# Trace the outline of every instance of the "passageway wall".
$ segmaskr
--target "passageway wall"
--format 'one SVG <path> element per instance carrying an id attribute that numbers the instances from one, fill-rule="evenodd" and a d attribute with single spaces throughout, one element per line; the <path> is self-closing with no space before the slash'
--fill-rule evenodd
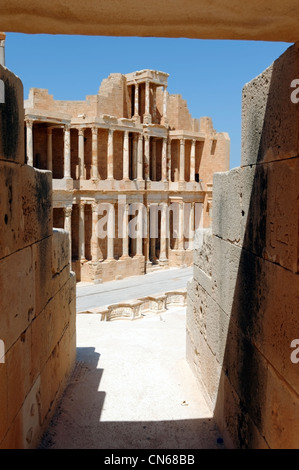
<path id="1" fill-rule="evenodd" d="M 291 361 L 291 341 L 299 337 L 299 277 L 298 273 L 299 159 L 298 139 L 299 131 L 299 104 L 291 100 L 292 80 L 299 78 L 299 54 L 298 44 L 291 47 L 264 72 L 243 87 L 242 154 L 241 167 L 214 175 L 213 214 L 213 228 L 197 234 L 197 248 L 194 254 L 194 276 L 188 287 L 187 332 L 187 358 L 203 386 L 219 427 L 228 446 L 242 448 L 299 448 L 299 364 Z"/>
<path id="2" fill-rule="evenodd" d="M 5 102 L 0 104 L 0 322 L 0 336 L 1 352 L 5 355 L 0 354 L 0 448 L 31 448 L 37 445 L 43 431 L 48 423 L 67 378 L 73 366 L 75 357 L 75 276 L 70 273 L 68 235 L 62 230 L 52 230 L 52 181 L 50 172 L 37 170 L 24 163 L 24 130 L 23 87 L 20 80 L 4 67 L 0 66 L 0 80 L 4 82 Z"/>

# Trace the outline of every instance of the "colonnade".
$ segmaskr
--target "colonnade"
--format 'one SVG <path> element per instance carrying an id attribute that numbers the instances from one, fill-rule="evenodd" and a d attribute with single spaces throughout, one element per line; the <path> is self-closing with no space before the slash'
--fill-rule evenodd
<path id="1" fill-rule="evenodd" d="M 92 262 L 104 261 L 103 253 L 99 241 L 98 223 L 102 214 L 106 211 L 107 230 L 104 237 L 99 236 L 106 239 L 106 253 L 105 260 L 110 261 L 115 259 L 114 244 L 115 238 L 122 238 L 122 253 L 118 254 L 120 259 L 131 257 L 129 239 L 135 240 L 135 251 L 134 256 L 144 256 L 147 262 L 167 262 L 169 250 L 189 250 L 193 248 L 193 240 L 196 222 L 195 217 L 195 202 L 186 203 L 183 199 L 178 200 L 171 204 L 165 201 L 160 203 L 150 202 L 146 206 L 141 202 L 128 203 L 120 197 L 118 202 L 104 202 L 100 200 L 89 201 L 79 200 L 78 205 L 79 213 L 78 236 L 78 254 L 76 258 L 81 261 L 86 260 L 85 239 L 85 208 L 87 204 L 91 205 L 92 217 L 90 236 L 90 253 Z M 69 233 L 71 247 L 72 233 L 72 225 L 71 221 L 72 211 L 72 206 L 65 206 L 64 211 L 64 227 Z M 116 234 L 116 211 L 118 220 L 118 229 Z M 170 214 L 173 210 L 172 224 L 170 224 Z M 136 231 L 132 232 L 132 226 L 136 227 Z M 133 225 L 131 215 L 135 216 Z M 158 241 L 159 253 L 156 248 Z M 103 204 L 104 210 L 99 207 Z M 160 211 L 160 220 L 158 215 Z"/>
<path id="2" fill-rule="evenodd" d="M 157 156 L 156 145 L 157 139 L 162 139 L 161 168 L 161 181 L 171 181 L 171 143 L 172 139 L 169 137 L 158 137 L 150 135 L 147 131 L 143 133 L 134 131 L 127 129 L 123 129 L 123 171 L 122 180 L 130 180 L 130 165 L 132 169 L 131 177 L 140 181 L 145 180 L 157 181 Z M 70 124 L 66 124 L 63 128 L 64 133 L 63 150 L 64 168 L 63 177 L 66 179 L 71 178 L 71 155 L 70 134 L 71 128 Z M 100 178 L 98 170 L 98 129 L 98 125 L 91 127 L 92 140 L 91 145 L 91 178 L 95 180 Z M 109 128 L 107 140 L 107 180 L 114 180 L 114 141 L 113 136 L 116 129 Z M 78 129 L 78 179 L 84 179 L 85 158 L 84 151 L 84 139 L 86 128 L 79 127 Z M 27 142 L 26 146 L 27 158 L 27 163 L 33 167 L 33 120 L 27 118 L 26 123 Z M 187 138 L 180 138 L 179 163 L 179 182 L 185 181 L 185 145 Z M 52 170 L 53 164 L 52 128 L 50 126 L 47 131 L 47 169 Z M 195 182 L 195 167 L 196 139 L 191 139 L 190 166 L 190 174 L 189 181 Z M 132 157 L 130 153 L 129 137 L 131 132 L 133 142 L 132 147 Z"/>

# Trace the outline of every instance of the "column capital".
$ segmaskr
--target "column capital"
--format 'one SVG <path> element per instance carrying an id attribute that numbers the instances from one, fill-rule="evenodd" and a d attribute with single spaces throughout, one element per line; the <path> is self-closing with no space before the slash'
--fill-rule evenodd
<path id="1" fill-rule="evenodd" d="M 52 135 L 53 128 L 52 127 L 48 127 L 47 129 L 47 133 L 48 135 Z"/>
<path id="2" fill-rule="evenodd" d="M 185 145 L 185 138 L 180 138 L 180 145 Z"/>
<path id="3" fill-rule="evenodd" d="M 66 217 L 70 217 L 72 213 L 72 206 L 67 206 L 62 209 L 64 209 L 64 213 Z"/>
<path id="4" fill-rule="evenodd" d="M 80 208 L 80 209 L 85 208 L 86 202 L 87 201 L 84 201 L 80 200 L 78 204 Z"/>
<path id="5" fill-rule="evenodd" d="M 31 128 L 32 129 L 34 121 L 35 120 L 31 119 L 27 118 L 26 121 L 26 126 L 27 128 Z"/>
<path id="6" fill-rule="evenodd" d="M 99 201 L 93 201 L 91 204 L 92 208 L 92 212 L 98 212 L 98 209 Z"/>
<path id="7" fill-rule="evenodd" d="M 63 128 L 64 132 L 69 132 L 71 128 L 71 124 L 69 123 L 66 124 L 65 123 Z"/>
<path id="8" fill-rule="evenodd" d="M 80 136 L 84 136 L 84 133 L 85 129 L 83 128 L 78 128 L 78 135 Z"/>
<path id="9" fill-rule="evenodd" d="M 92 128 L 91 126 L 91 130 L 93 135 L 97 135 L 98 133 L 98 127 L 97 126 L 93 126 Z"/>

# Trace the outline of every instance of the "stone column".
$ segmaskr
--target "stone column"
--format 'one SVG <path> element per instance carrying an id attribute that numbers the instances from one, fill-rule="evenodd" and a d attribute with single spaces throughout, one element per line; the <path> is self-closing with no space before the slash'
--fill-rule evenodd
<path id="1" fill-rule="evenodd" d="M 137 157 L 137 180 L 143 180 L 143 136 L 142 134 L 138 134 L 138 138 Z"/>
<path id="2" fill-rule="evenodd" d="M 167 181 L 167 138 L 164 137 L 163 139 L 162 146 L 162 153 L 161 170 L 161 180 L 163 181 Z"/>
<path id="3" fill-rule="evenodd" d="M 182 200 L 179 204 L 179 218 L 178 222 L 179 226 L 178 241 L 178 250 L 184 250 L 184 203 Z"/>
<path id="4" fill-rule="evenodd" d="M 147 263 L 150 263 L 150 255 L 149 251 L 150 247 L 150 208 L 148 204 L 146 207 L 147 226 L 146 241 L 145 247 L 146 251 L 145 254 L 145 258 Z"/>
<path id="5" fill-rule="evenodd" d="M 114 130 L 113 129 L 109 129 L 108 134 L 108 142 L 107 161 L 107 177 L 108 179 L 112 179 L 114 178 L 113 171 L 114 162 L 113 161 L 113 134 Z"/>
<path id="6" fill-rule="evenodd" d="M 193 138 L 191 146 L 190 163 L 190 181 L 195 181 L 195 158 L 196 140 L 194 139 Z"/>
<path id="7" fill-rule="evenodd" d="M 136 247 L 136 256 L 142 256 L 143 252 L 143 212 L 142 214 L 143 209 L 143 205 L 141 202 L 138 206 L 138 217 L 137 221 L 138 225 L 138 231 Z"/>
<path id="8" fill-rule="evenodd" d="M 4 32 L 0 32 L 0 65 L 5 66 L 5 42 L 6 34 Z"/>
<path id="9" fill-rule="evenodd" d="M 71 162 L 70 143 L 70 125 L 65 125 L 64 128 L 64 178 L 71 178 Z"/>
<path id="10" fill-rule="evenodd" d="M 168 181 L 171 181 L 171 139 L 168 139 L 167 142 L 167 177 Z"/>
<path id="11" fill-rule="evenodd" d="M 129 256 L 129 248 L 128 227 L 128 204 L 124 203 L 118 205 L 118 211 L 121 207 L 122 209 L 122 254 L 121 258 L 128 258 Z"/>
<path id="12" fill-rule="evenodd" d="M 150 106 L 150 81 L 148 80 L 146 80 L 145 85 L 146 85 L 145 92 L 145 113 L 143 119 L 144 124 L 149 124 L 151 123 Z"/>
<path id="13" fill-rule="evenodd" d="M 144 137 L 145 142 L 144 147 L 144 172 L 145 180 L 149 181 L 149 173 L 150 155 L 150 136 L 147 134 L 145 134 Z"/>
<path id="14" fill-rule="evenodd" d="M 134 111 L 134 115 L 135 117 L 139 117 L 139 85 L 137 82 L 135 85 L 135 94 Z"/>
<path id="15" fill-rule="evenodd" d="M 180 139 L 180 155 L 179 176 L 179 180 L 180 182 L 185 181 L 185 139 Z"/>
<path id="16" fill-rule="evenodd" d="M 152 88 L 153 96 L 153 122 L 156 123 L 156 116 L 157 112 L 156 101 L 156 87 L 154 87 Z"/>
<path id="17" fill-rule="evenodd" d="M 71 268 L 72 260 L 72 246 L 71 239 L 72 241 L 71 228 L 71 222 L 72 206 L 66 206 L 68 207 L 64 207 L 64 230 L 66 230 L 68 232 L 69 236 L 69 254 L 70 266 Z"/>
<path id="18" fill-rule="evenodd" d="M 189 241 L 188 244 L 188 248 L 189 250 L 193 250 L 194 244 L 194 220 L 195 210 L 194 202 L 191 202 L 189 217 L 188 237 Z"/>
<path id="19" fill-rule="evenodd" d="M 133 145 L 132 164 L 132 179 L 136 179 L 137 177 L 137 165 L 138 157 L 137 159 L 138 151 L 138 138 L 136 133 L 134 133 L 133 136 Z"/>
<path id="20" fill-rule="evenodd" d="M 30 119 L 26 120 L 26 144 L 27 160 L 27 164 L 31 166 L 33 166 L 33 120 L 28 120 Z"/>
<path id="21" fill-rule="evenodd" d="M 167 240 L 168 236 L 167 223 L 167 208 L 168 206 L 166 202 L 164 202 L 160 204 L 161 208 L 161 216 L 160 237 L 160 253 L 159 260 L 163 262 L 167 260 Z"/>
<path id="22" fill-rule="evenodd" d="M 113 260 L 114 258 L 114 241 L 115 223 L 114 204 L 110 202 L 108 212 L 107 233 L 107 260 Z"/>
<path id="23" fill-rule="evenodd" d="M 151 179 L 152 181 L 156 181 L 156 168 L 157 164 L 156 153 L 156 142 L 155 138 L 152 138 L 152 144 L 151 161 Z"/>
<path id="24" fill-rule="evenodd" d="M 123 179 L 125 180 L 129 180 L 129 132 L 127 131 L 124 132 L 123 149 Z"/>
<path id="25" fill-rule="evenodd" d="M 81 260 L 85 260 L 85 202 L 81 201 L 80 200 L 79 207 L 79 259 Z"/>
<path id="26" fill-rule="evenodd" d="M 84 129 L 80 128 L 79 130 L 78 128 L 78 151 L 79 169 L 79 178 L 84 179 Z"/>
<path id="27" fill-rule="evenodd" d="M 52 128 L 48 128 L 47 131 L 47 169 L 51 171 L 52 171 Z"/>
<path id="28" fill-rule="evenodd" d="M 98 215 L 98 203 L 99 202 L 95 201 L 92 204 L 92 226 L 91 247 L 91 254 L 92 262 L 97 262 L 99 259 L 99 246 L 97 233 Z"/>
<path id="29" fill-rule="evenodd" d="M 92 179 L 97 179 L 98 177 L 98 127 L 94 127 L 90 130 L 92 130 L 92 158 L 91 171 L 91 175 Z"/>
<path id="30" fill-rule="evenodd" d="M 167 126 L 168 122 L 167 115 L 167 86 L 164 86 L 163 89 L 163 107 L 162 124 L 165 126 Z"/>
<path id="31" fill-rule="evenodd" d="M 157 259 L 156 256 L 156 237 L 153 235 L 156 235 L 158 230 L 157 231 L 158 227 L 154 225 L 156 224 L 158 220 L 156 208 L 157 208 L 156 204 L 150 204 L 150 232 L 149 230 L 150 238 L 150 257 L 151 261 L 155 261 Z"/>

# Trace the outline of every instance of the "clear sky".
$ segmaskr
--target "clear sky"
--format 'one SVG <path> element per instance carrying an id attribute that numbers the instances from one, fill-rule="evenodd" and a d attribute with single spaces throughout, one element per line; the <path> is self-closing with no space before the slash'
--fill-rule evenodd
<path id="1" fill-rule="evenodd" d="M 168 81 L 168 91 L 173 94 L 181 94 L 186 101 L 193 117 L 212 116 L 215 130 L 228 132 L 231 139 L 231 168 L 239 166 L 240 162 L 241 134 L 241 99 L 242 87 L 266 68 L 290 46 L 286 43 L 270 43 L 262 42 L 176 39 L 73 36 L 31 35 L 8 33 L 6 41 L 6 66 L 22 79 L 24 87 L 24 97 L 27 98 L 30 87 L 47 88 L 55 99 L 72 100 L 82 100 L 87 95 L 96 94 L 102 80 L 112 73 L 127 73 L 148 68 L 163 71 L 170 74 Z"/>

